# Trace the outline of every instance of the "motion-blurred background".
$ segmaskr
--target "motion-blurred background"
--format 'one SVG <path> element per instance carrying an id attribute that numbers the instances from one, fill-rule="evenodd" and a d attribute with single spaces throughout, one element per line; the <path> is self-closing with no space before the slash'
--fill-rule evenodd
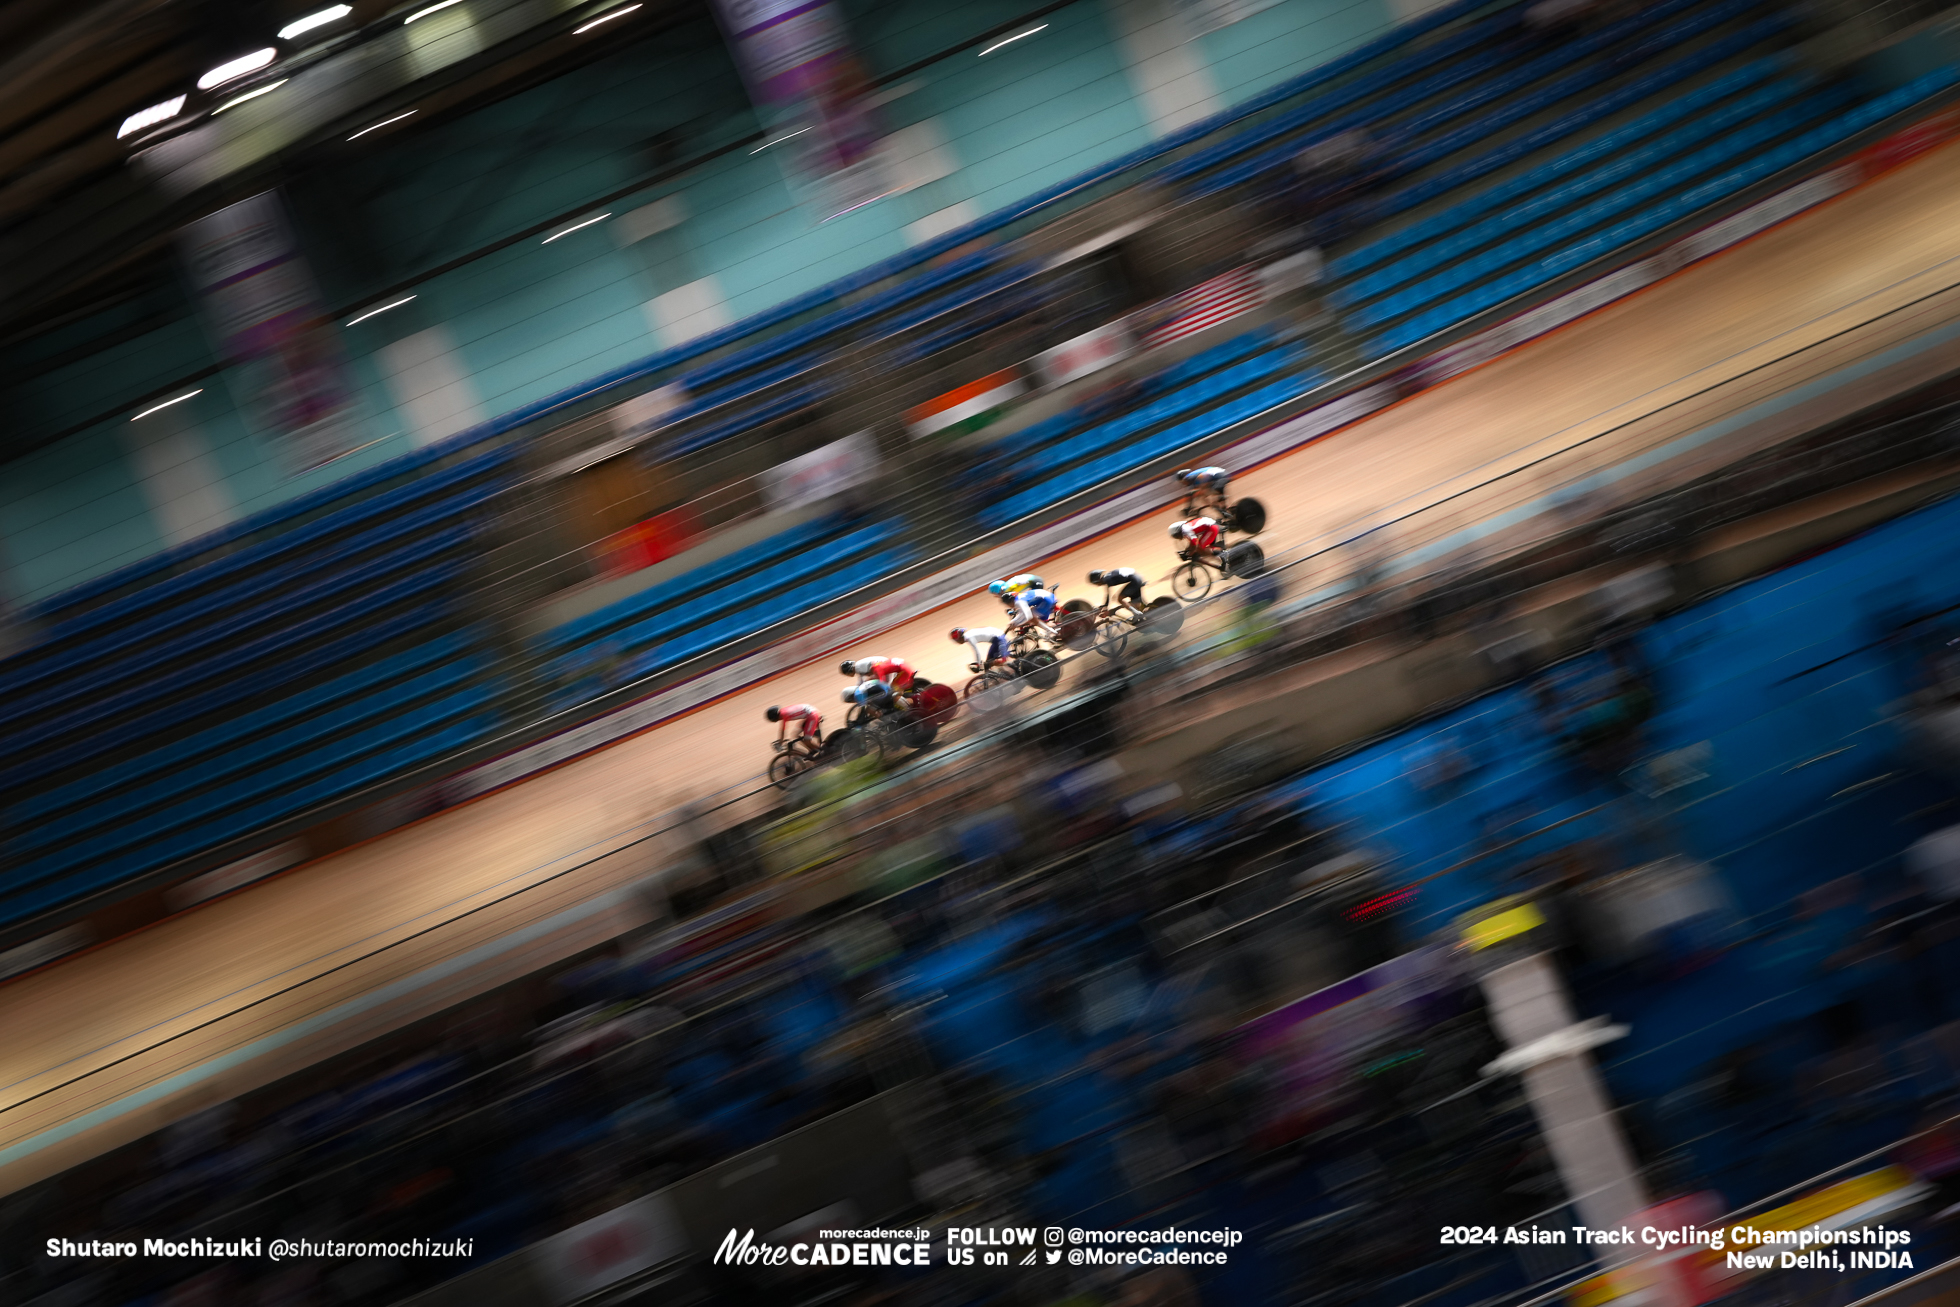
<path id="1" fill-rule="evenodd" d="M 1960 1157 L 1960 506 L 1960 228 L 1960 21 L 1934 1 L 1079 0 L 1050 5 L 439 0 L 405 4 L 14 0 L 0 25 L 0 1300 L 55 1304 L 1245 1303 L 1468 1307 L 1914 1302 L 1947 1292 Z M 1240 1229 L 1229 1265 L 1154 1271 L 938 1264 L 766 1276 L 708 1264 L 724 1234 L 878 1226 Z M 1451 1230 L 1736 1223 L 1910 1228 L 1912 1264 L 1739 1275 L 1715 1258 L 1450 1237 Z M 70 1258 L 49 1239 L 466 1239 L 463 1258 Z M 1005 624 L 987 582 L 1033 568 L 1087 617 L 980 688 L 948 629 Z M 956 709 L 847 717 L 838 662 L 879 652 L 954 690 Z M 1226 470 L 1224 553 L 1180 568 L 1178 469 Z M 802 701 L 839 744 L 792 777 L 763 709 Z M 1141 572 L 1155 619 L 1115 608 L 1089 571 Z"/>

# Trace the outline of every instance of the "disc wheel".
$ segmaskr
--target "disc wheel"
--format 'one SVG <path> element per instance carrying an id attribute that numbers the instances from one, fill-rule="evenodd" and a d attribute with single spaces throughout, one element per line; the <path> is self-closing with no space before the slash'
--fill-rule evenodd
<path id="1" fill-rule="evenodd" d="M 1265 560 L 1263 550 L 1258 544 L 1248 541 L 1233 546 L 1226 551 L 1225 560 L 1229 575 L 1233 578 L 1253 578 L 1265 572 Z"/>
<path id="2" fill-rule="evenodd" d="M 1178 633 L 1184 619 L 1184 611 L 1178 600 L 1168 596 L 1161 596 L 1149 603 L 1140 625 L 1140 633 L 1156 638 L 1168 638 Z"/>
<path id="3" fill-rule="evenodd" d="M 1095 629 L 1094 646 L 1097 652 L 1106 658 L 1119 658 L 1126 648 L 1132 625 L 1121 617 L 1114 614 L 1106 614 L 1097 620 Z"/>
<path id="4" fill-rule="evenodd" d="M 1255 535 L 1263 531 L 1267 521 L 1266 512 L 1260 500 L 1248 498 L 1238 501 L 1230 507 L 1228 524 L 1230 529 L 1246 535 Z"/>
<path id="5" fill-rule="evenodd" d="M 1059 682 L 1061 671 L 1058 658 L 1051 650 L 1037 649 L 1027 655 L 1021 660 L 1029 685 L 1036 690 L 1048 690 Z"/>
<path id="6" fill-rule="evenodd" d="M 950 723 L 957 717 L 960 707 L 960 697 L 950 686 L 934 683 L 924 688 L 914 698 L 914 709 L 923 721 L 929 724 L 936 730 Z"/>
<path id="7" fill-rule="evenodd" d="M 1062 644 L 1072 650 L 1079 651 L 1089 648 L 1097 638 L 1096 621 L 1090 612 L 1075 611 L 1064 615 L 1056 624 L 1057 636 Z"/>
<path id="8" fill-rule="evenodd" d="M 1211 590 L 1213 583 L 1213 574 L 1210 568 L 1196 561 L 1189 561 L 1182 564 L 1173 574 L 1171 579 L 1173 592 L 1178 600 L 1189 603 L 1203 599 Z"/>

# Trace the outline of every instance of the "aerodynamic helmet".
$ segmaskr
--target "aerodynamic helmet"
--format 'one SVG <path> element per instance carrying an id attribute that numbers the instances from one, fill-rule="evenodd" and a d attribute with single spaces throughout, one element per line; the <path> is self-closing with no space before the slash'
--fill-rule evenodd
<path id="1" fill-rule="evenodd" d="M 996 597 L 1000 597 L 1006 592 L 1007 586 L 1005 580 L 995 580 L 987 587 L 990 594 Z"/>
<path id="2" fill-rule="evenodd" d="M 1169 532 L 1170 537 L 1175 540 L 1182 540 L 1186 538 L 1186 527 L 1183 521 L 1170 525 Z"/>
<path id="3" fill-rule="evenodd" d="M 843 675 L 852 676 L 857 674 L 858 670 L 855 661 L 851 660 L 847 660 L 841 664 L 840 670 Z"/>
<path id="4" fill-rule="evenodd" d="M 950 638 L 953 643 L 960 644 L 966 642 L 966 628 L 962 627 L 955 627 L 950 633 Z"/>
<path id="5" fill-rule="evenodd" d="M 770 706 L 766 711 L 765 715 L 767 720 L 772 723 L 780 722 L 782 716 L 780 706 Z"/>

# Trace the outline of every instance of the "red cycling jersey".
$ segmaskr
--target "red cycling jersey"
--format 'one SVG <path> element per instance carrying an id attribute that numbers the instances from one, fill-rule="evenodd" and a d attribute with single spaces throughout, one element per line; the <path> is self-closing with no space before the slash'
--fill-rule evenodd
<path id="1" fill-rule="evenodd" d="M 1221 528 L 1211 518 L 1197 517 L 1184 522 L 1185 536 L 1188 542 L 1204 553 L 1215 549 L 1222 534 Z"/>
<path id="2" fill-rule="evenodd" d="M 780 708 L 779 713 L 781 725 L 779 732 L 779 739 L 785 736 L 791 723 L 800 723 L 801 727 L 799 734 L 802 737 L 816 737 L 820 735 L 822 717 L 815 708 L 807 704 L 795 704 Z"/>
<path id="3" fill-rule="evenodd" d="M 860 676 L 882 681 L 901 691 L 910 689 L 914 676 L 913 670 L 905 660 L 901 658 L 875 657 L 861 660 L 856 664 Z"/>

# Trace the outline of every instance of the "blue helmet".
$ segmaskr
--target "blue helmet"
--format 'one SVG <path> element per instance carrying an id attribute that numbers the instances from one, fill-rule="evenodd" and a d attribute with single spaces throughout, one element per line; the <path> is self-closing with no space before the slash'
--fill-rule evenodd
<path id="1" fill-rule="evenodd" d="M 1004 580 L 995 580 L 987 587 L 990 594 L 996 597 L 1003 596 L 1008 586 Z"/>

